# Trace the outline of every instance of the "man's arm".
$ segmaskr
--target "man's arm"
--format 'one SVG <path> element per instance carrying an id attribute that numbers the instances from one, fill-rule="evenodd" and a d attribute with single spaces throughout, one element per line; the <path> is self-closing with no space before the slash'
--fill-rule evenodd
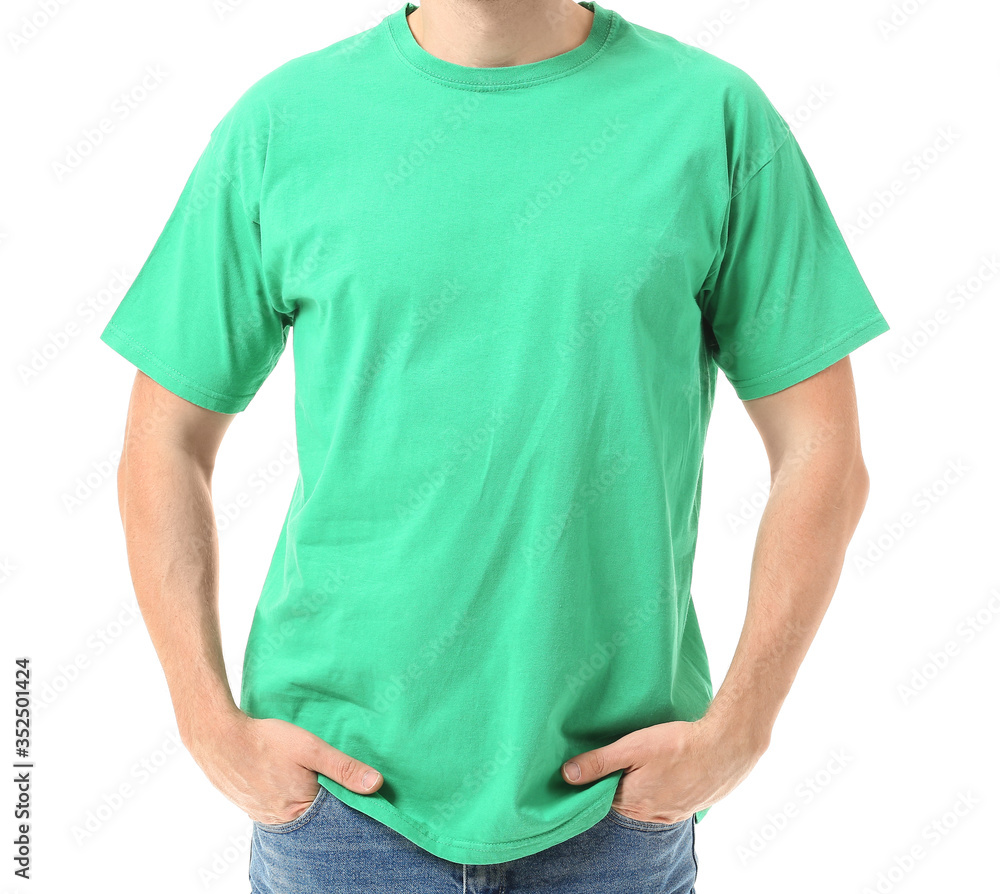
<path id="1" fill-rule="evenodd" d="M 826 611 L 839 578 L 848 545 L 860 519 L 870 486 L 861 451 L 855 393 L 849 356 L 822 371 L 787 389 L 744 403 L 763 440 L 771 468 L 771 488 L 759 528 L 751 567 L 748 606 L 744 626 L 729 670 L 704 716 L 699 721 L 663 723 L 631 733 L 607 746 L 576 756 L 562 766 L 565 780 L 581 785 L 624 768 L 613 806 L 617 811 L 640 820 L 674 823 L 718 802 L 746 777 L 769 745 L 772 726 L 800 665 Z"/>
<path id="2" fill-rule="evenodd" d="M 219 552 L 211 489 L 211 481 L 218 448 L 234 416 L 204 409 L 177 396 L 138 371 L 130 399 L 124 443 L 117 475 L 119 504 L 131 575 L 141 612 L 166 677 L 182 740 L 187 744 L 208 725 L 238 713 L 229 685 L 223 659 L 218 610 Z"/>
<path id="3" fill-rule="evenodd" d="M 275 718 L 252 719 L 239 709 L 230 690 L 224 662 L 218 611 L 219 549 L 210 483 L 219 446 L 234 416 L 207 410 L 171 393 L 139 370 L 130 399 L 124 444 L 118 471 L 118 496 L 131 574 L 140 610 L 165 674 L 182 741 L 214 785 L 253 818 L 268 823 L 291 821 L 306 809 L 318 791 L 317 771 L 364 795 L 378 790 L 382 779 L 371 767 L 351 758 L 300 727 Z M 374 775 L 375 783 L 364 789 L 362 781 L 366 772 Z"/>
<path id="4" fill-rule="evenodd" d="M 861 517 L 869 489 L 869 477 L 862 457 L 854 383 L 849 356 L 789 389 L 743 403 L 762 438 L 770 464 L 771 486 L 758 531 L 751 567 L 747 615 L 731 666 L 706 714 L 742 731 L 748 741 L 766 749 L 779 710 L 830 603 L 841 573 L 847 548 Z"/>

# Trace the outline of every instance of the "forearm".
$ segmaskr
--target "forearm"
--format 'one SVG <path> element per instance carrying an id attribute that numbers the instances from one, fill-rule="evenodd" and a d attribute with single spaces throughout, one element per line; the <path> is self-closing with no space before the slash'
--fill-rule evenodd
<path id="1" fill-rule="evenodd" d="M 119 501 L 131 574 L 140 609 L 166 678 L 182 739 L 188 744 L 205 728 L 237 709 L 228 683 L 222 651 L 218 609 L 218 538 L 211 495 L 211 474 L 180 447 L 145 439 L 140 448 L 124 450 L 119 471 Z"/>
<path id="2" fill-rule="evenodd" d="M 790 464 L 776 473 L 760 524 L 752 560 L 747 614 L 731 666 L 705 716 L 720 720 L 761 750 L 767 747 L 776 717 L 829 605 L 841 574 L 846 550 L 860 518 L 868 494 L 868 477 L 859 454 L 847 461 L 818 454 L 808 460 Z"/>

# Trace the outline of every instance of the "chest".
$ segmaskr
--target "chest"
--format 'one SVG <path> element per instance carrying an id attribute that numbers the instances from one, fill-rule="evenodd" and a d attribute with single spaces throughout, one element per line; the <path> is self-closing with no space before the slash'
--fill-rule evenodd
<path id="1" fill-rule="evenodd" d="M 615 321 L 605 332 L 646 330 L 655 336 L 674 325 L 695 325 L 694 296 L 714 258 L 719 220 L 718 195 L 702 152 L 644 111 L 620 109 L 607 102 L 560 112 L 518 102 L 516 95 L 445 92 L 448 98 L 429 103 L 379 102 L 375 110 L 356 109 L 346 130 L 333 123 L 303 132 L 271 152 L 262 213 L 266 263 L 276 274 L 284 304 L 297 309 L 296 327 L 362 331 L 383 342 L 423 332 L 428 319 L 452 322 L 435 328 L 482 348 L 492 333 L 521 332 L 529 351 L 531 339 L 574 332 L 598 319 Z"/>

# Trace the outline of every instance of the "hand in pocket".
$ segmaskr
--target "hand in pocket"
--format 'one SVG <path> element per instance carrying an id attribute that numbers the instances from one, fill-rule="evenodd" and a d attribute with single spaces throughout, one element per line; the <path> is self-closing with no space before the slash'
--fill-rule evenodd
<path id="1" fill-rule="evenodd" d="M 253 719 L 241 711 L 199 735 L 188 737 L 186 747 L 213 785 L 252 819 L 265 824 L 279 824 L 293 821 L 307 810 L 319 792 L 318 772 L 332 779 L 358 794 L 372 794 L 381 786 L 382 776 L 373 768 L 350 757 L 301 727 L 277 718 Z"/>

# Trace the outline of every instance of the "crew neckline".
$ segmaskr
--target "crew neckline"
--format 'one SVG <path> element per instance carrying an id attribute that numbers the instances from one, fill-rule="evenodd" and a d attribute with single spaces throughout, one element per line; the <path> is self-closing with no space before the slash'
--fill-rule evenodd
<path id="1" fill-rule="evenodd" d="M 460 89 L 491 90 L 523 88 L 565 76 L 593 61 L 610 41 L 617 19 L 616 13 L 599 5 L 595 0 L 577 0 L 578 4 L 591 11 L 595 15 L 586 41 L 571 50 L 542 60 L 518 65 L 487 67 L 465 66 L 445 60 L 432 54 L 419 45 L 405 18 L 418 7 L 409 1 L 384 19 L 394 46 L 403 61 L 422 74 L 446 85 Z"/>

